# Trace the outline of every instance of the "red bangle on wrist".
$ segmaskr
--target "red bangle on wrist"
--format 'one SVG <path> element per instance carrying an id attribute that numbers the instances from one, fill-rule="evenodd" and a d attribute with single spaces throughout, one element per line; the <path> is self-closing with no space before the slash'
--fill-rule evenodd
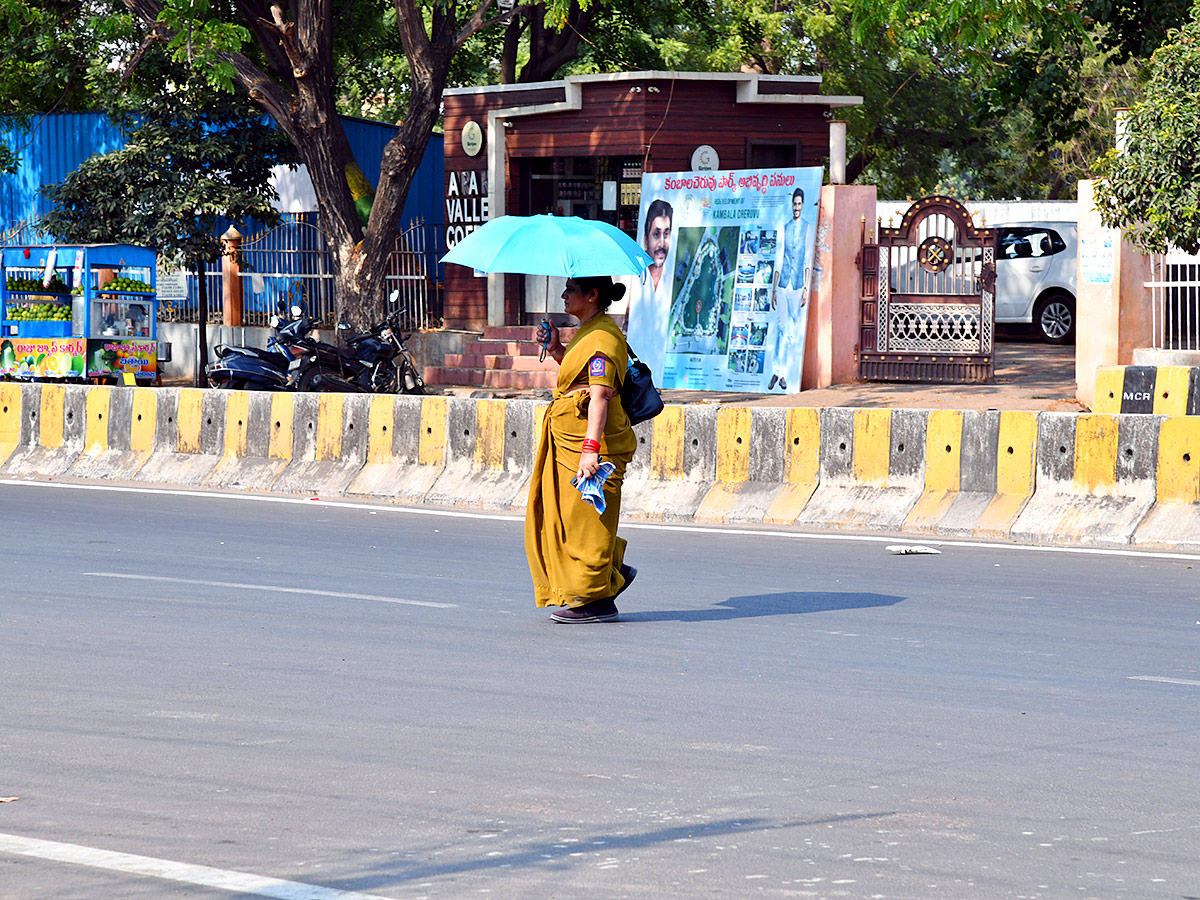
<path id="1" fill-rule="evenodd" d="M 592 452 L 599 453 L 601 444 L 597 441 L 592 439 L 584 439 L 582 443 L 582 448 L 583 452 Z"/>

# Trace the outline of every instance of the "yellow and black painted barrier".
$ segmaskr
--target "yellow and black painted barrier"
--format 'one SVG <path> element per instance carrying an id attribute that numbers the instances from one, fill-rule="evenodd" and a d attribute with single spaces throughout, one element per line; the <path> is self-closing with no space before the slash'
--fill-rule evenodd
<path id="1" fill-rule="evenodd" d="M 660 417 L 638 426 L 639 450 L 626 473 L 623 514 L 651 520 L 744 523 L 953 536 L 982 536 L 1052 544 L 1136 545 L 1200 550 L 1200 416 L 1123 413 L 1086 414 L 939 410 L 757 408 L 670 404 Z M 502 401 L 439 397 L 300 394 L 0 383 L 0 474 L 6 477 L 100 479 L 332 497 L 367 497 L 390 502 L 511 510 L 523 509 L 545 405 L 529 400 Z"/>
<path id="2" fill-rule="evenodd" d="M 1099 413 L 1146 413 L 1164 415 L 1200 415 L 1200 367 L 1180 366 L 1102 366 L 1097 369 L 1096 390 L 1093 411 Z"/>

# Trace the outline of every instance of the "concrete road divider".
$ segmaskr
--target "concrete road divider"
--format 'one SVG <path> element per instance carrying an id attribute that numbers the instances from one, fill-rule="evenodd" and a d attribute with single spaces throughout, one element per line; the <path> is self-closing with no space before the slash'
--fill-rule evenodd
<path id="1" fill-rule="evenodd" d="M 152 392 L 132 391 L 100 386 L 86 388 L 84 441 L 82 452 L 76 456 L 66 474 L 79 478 L 98 479 L 133 480 L 152 454 L 156 412 L 156 399 Z"/>
<path id="2" fill-rule="evenodd" d="M 1011 530 L 1009 536 L 1019 541 L 1080 544 L 1129 544 L 1135 530 L 1155 501 L 1155 481 L 1159 420 L 1154 416 L 1041 413 L 1039 419 L 1035 491 Z"/>
<path id="3" fill-rule="evenodd" d="M 787 428 L 786 409 L 772 408 L 728 407 L 718 409 L 715 426 L 715 480 L 697 507 L 694 517 L 697 521 L 759 522 L 764 521 L 784 482 L 787 457 L 785 450 Z"/>
<path id="4" fill-rule="evenodd" d="M 367 449 L 364 465 L 346 490 L 346 494 L 384 499 L 405 503 L 422 501 L 443 470 L 446 435 L 446 399 L 441 397 L 371 396 L 369 400 Z"/>
<path id="5" fill-rule="evenodd" d="M 534 401 L 452 398 L 447 401 L 445 467 L 425 496 L 424 502 L 436 505 L 498 509 L 524 508 L 533 463 L 534 441 Z"/>
<path id="6" fill-rule="evenodd" d="M 1157 469 L 1155 474 L 1156 502 L 1135 532 L 1133 540 L 1136 545 L 1165 549 L 1200 551 L 1200 417 L 1172 417 L 1162 419 L 1159 428 L 1157 452 Z"/>
<path id="7" fill-rule="evenodd" d="M 655 419 L 638 426 L 639 448 L 626 472 L 622 498 L 622 514 L 658 521 L 692 521 L 716 478 L 717 408 L 706 405 L 669 406 Z"/>
<path id="8" fill-rule="evenodd" d="M 224 418 L 222 430 L 222 456 L 203 479 L 207 486 L 262 491 L 269 490 L 292 459 L 292 424 L 294 416 L 293 395 L 245 391 L 229 391 L 224 393 Z"/>
<path id="9" fill-rule="evenodd" d="M 1007 535 L 1034 490 L 1037 414 L 1032 412 L 958 411 L 938 410 L 929 412 L 926 425 L 924 489 L 905 521 L 904 530 L 961 536 L 1001 537 Z"/>
<path id="10" fill-rule="evenodd" d="M 909 410 L 832 408 L 821 411 L 821 466 L 818 486 L 796 521 L 802 525 L 853 530 L 899 531 L 924 489 L 924 464 L 927 411 Z"/>
<path id="11" fill-rule="evenodd" d="M 86 389 L 54 384 L 27 384 L 20 387 L 21 419 L 19 445 L 0 469 L 3 474 L 18 474 L 39 478 L 53 478 L 65 473 L 83 448 L 86 420 Z"/>
<path id="12" fill-rule="evenodd" d="M 671 521 L 786 524 L 806 527 L 1006 538 L 1036 543 L 1128 545 L 1200 551 L 1200 415 L 1091 414 L 934 410 L 760 408 L 669 405 L 661 416 L 636 428 L 640 448 L 626 474 L 622 512 L 632 518 Z M 87 479 L 187 485 L 518 511 L 524 509 L 545 403 L 433 397 L 300 394 L 0 383 L 0 474 L 18 477 Z M 1183 376 L 1158 370 L 1150 393 L 1164 404 L 1178 395 Z"/>

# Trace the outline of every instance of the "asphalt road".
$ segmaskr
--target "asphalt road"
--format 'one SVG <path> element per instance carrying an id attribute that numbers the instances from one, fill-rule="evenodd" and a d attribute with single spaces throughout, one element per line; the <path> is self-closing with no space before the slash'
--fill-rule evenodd
<path id="1" fill-rule="evenodd" d="M 437 516 L 387 509 L 0 484 L 4 552 L 0 590 L 0 799 L 0 845 L 0 897 L 31 900 L 269 897 L 339 900 L 349 891 L 389 898 L 947 898 L 1200 898 L 1200 561 L 946 544 L 941 555 L 891 555 L 883 542 L 716 530 L 629 529 L 630 561 L 641 568 L 618 625 L 560 626 L 532 606 L 519 520 Z"/>

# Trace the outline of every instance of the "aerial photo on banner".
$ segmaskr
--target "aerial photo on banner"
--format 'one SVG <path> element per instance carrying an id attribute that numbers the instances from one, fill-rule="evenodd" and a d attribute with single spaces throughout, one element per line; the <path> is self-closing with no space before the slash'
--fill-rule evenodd
<path id="1" fill-rule="evenodd" d="M 650 366 L 660 387 L 701 390 L 790 393 L 800 389 L 809 294 L 821 281 L 812 271 L 822 168 L 800 168 L 643 174 L 637 238 L 653 259 L 630 298 L 628 337 L 632 349 Z"/>

